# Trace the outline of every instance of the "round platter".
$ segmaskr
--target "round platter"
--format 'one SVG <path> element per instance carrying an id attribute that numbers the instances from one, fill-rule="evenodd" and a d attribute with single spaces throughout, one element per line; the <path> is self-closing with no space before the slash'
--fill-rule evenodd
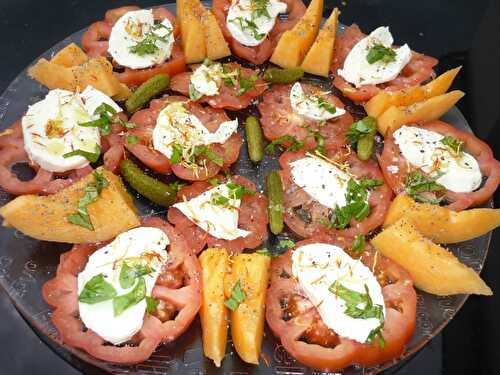
<path id="1" fill-rule="evenodd" d="M 71 246 L 34 240 L 11 228 L 0 227 L 0 283 L 18 310 L 45 342 L 66 360 L 83 370 L 90 368 L 89 364 L 114 374 L 210 374 L 216 372 L 243 375 L 257 372 L 261 374 L 289 374 L 294 375 L 319 373 L 300 364 L 290 357 L 268 329 L 265 334 L 259 367 L 245 364 L 234 351 L 229 341 L 228 350 L 221 369 L 217 369 L 203 354 L 199 320 L 195 321 L 186 333 L 173 343 L 162 346 L 144 363 L 133 366 L 118 366 L 97 360 L 78 350 L 65 346 L 59 341 L 57 333 L 50 320 L 51 311 L 42 299 L 41 292 L 42 285 L 53 276 L 61 254 Z M 419 350 L 445 327 L 459 310 L 467 299 L 465 295 L 438 297 L 418 291 L 417 308 L 417 325 L 414 335 L 401 359 L 370 368 L 350 367 L 343 374 L 358 374 L 377 373 L 384 370 L 391 372 L 403 364 L 406 359 Z M 47 89 L 28 77 L 26 68 L 14 80 L 0 98 L 0 129 L 5 129 L 25 113 L 28 106 L 42 99 L 47 94 Z M 490 233 L 476 239 L 451 246 L 451 251 L 465 264 L 479 272 L 484 264 L 491 237 Z M 268 156 L 258 165 L 252 164 L 248 157 L 246 147 L 242 147 L 239 160 L 231 169 L 232 173 L 243 175 L 257 184 L 258 189 L 262 190 L 264 178 L 268 171 L 277 168 L 277 158 Z M 143 216 L 155 215 L 165 217 L 165 211 L 133 193 L 136 205 Z M 458 109 L 454 108 L 444 116 L 444 120 L 462 129 L 470 131 L 469 125 Z M 71 42 L 79 43 L 83 30 L 73 34 L 52 47 L 41 56 L 47 58 Z M 242 113 L 228 113 L 233 117 L 245 118 L 249 113 L 256 113 L 256 108 L 250 108 Z M 0 206 L 14 198 L 0 189 Z M 277 243 L 279 238 L 272 238 L 264 245 L 272 249 Z M 308 78 L 316 83 L 329 87 L 325 80 Z M 175 4 L 168 4 L 167 8 L 175 14 Z M 29 172 L 21 167 L 18 172 L 22 175 Z M 242 137 L 244 132 L 240 129 Z"/>

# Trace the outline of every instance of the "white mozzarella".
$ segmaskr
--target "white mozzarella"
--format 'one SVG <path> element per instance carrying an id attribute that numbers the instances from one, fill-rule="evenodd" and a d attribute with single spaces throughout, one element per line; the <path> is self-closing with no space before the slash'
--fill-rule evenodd
<path id="1" fill-rule="evenodd" d="M 173 150 L 172 148 L 173 144 L 177 144 L 185 149 L 200 145 L 207 145 L 215 143 L 223 143 L 237 130 L 238 124 L 238 119 L 221 123 L 217 131 L 213 133 L 208 130 L 197 117 L 193 115 L 183 106 L 181 102 L 176 102 L 168 105 L 159 113 L 155 127 L 153 131 L 153 148 L 169 158 L 172 157 Z"/>
<path id="2" fill-rule="evenodd" d="M 346 195 L 348 183 L 351 177 L 345 172 L 341 170 L 332 164 L 319 158 L 309 156 L 295 161 L 291 163 L 291 172 L 294 183 L 300 187 L 315 200 L 327 207 L 332 208 L 336 206 L 343 207 L 346 205 Z"/>
<path id="3" fill-rule="evenodd" d="M 132 262 L 147 262 L 141 265 L 152 267 L 153 272 L 145 275 L 146 295 L 150 296 L 163 265 L 167 260 L 166 246 L 170 243 L 167 235 L 160 229 L 152 227 L 140 227 L 128 231 L 119 235 L 109 244 L 93 253 L 89 258 L 84 270 L 78 276 L 78 291 L 79 295 L 88 281 L 99 274 L 103 274 L 105 280 L 113 286 L 117 292 L 117 296 L 123 295 L 131 291 L 135 285 L 128 289 L 124 289 L 120 287 L 119 277 L 123 261 Z M 106 341 L 116 345 L 123 343 L 131 339 L 142 327 L 147 304 L 145 298 L 138 303 L 125 309 L 120 315 L 115 317 L 112 300 L 91 304 L 79 302 L 79 315 L 85 326 L 95 332 Z"/>
<path id="4" fill-rule="evenodd" d="M 94 153 L 100 144 L 100 136 L 99 129 L 95 127 L 82 127 L 77 124 L 93 120 L 92 114 L 88 112 L 80 94 L 60 89 L 50 91 L 44 99 L 30 106 L 26 114 L 22 119 L 22 125 L 25 149 L 30 159 L 44 169 L 53 172 L 63 172 L 74 169 L 83 168 L 89 164 L 88 160 L 78 155 L 65 158 L 62 155 L 78 149 Z M 91 102 L 95 101 L 96 89 L 95 91 L 87 91 L 87 96 Z M 98 97 L 103 94 L 99 92 Z"/>
<path id="5" fill-rule="evenodd" d="M 344 109 L 335 107 L 336 109 L 334 113 L 329 112 L 325 107 L 321 105 L 320 96 L 308 95 L 305 94 L 300 83 L 296 82 L 292 87 L 290 94 L 290 100 L 293 110 L 300 115 L 313 120 L 323 121 L 344 115 L 345 111 Z"/>
<path id="6" fill-rule="evenodd" d="M 266 8 L 267 14 L 256 14 L 254 0 L 233 0 L 229 8 L 226 20 L 226 25 L 233 38 L 243 45 L 250 46 L 256 46 L 262 43 L 268 34 L 273 28 L 276 22 L 276 19 L 279 14 L 287 11 L 287 4 L 276 0 L 266 0 Z"/>
<path id="7" fill-rule="evenodd" d="M 337 334 L 357 341 L 364 344 L 372 331 L 380 326 L 381 322 L 376 318 L 363 319 L 359 318 L 353 318 L 345 314 L 346 306 L 346 301 L 328 289 L 336 282 L 347 288 L 357 292 L 365 294 L 366 288 L 374 306 L 380 304 L 385 317 L 385 306 L 381 287 L 371 270 L 360 261 L 352 258 L 339 247 L 323 243 L 314 243 L 297 248 L 292 255 L 292 273 L 310 301 L 315 305 L 324 323 Z M 358 308 L 365 308 L 359 304 Z"/>
<path id="8" fill-rule="evenodd" d="M 96 89 L 92 86 L 87 86 L 84 91 L 81 92 L 80 95 L 84 104 L 85 109 L 89 115 L 93 115 L 96 109 L 103 103 L 107 104 L 113 108 L 117 113 L 122 112 L 121 107 L 111 98 L 102 92 Z"/>
<path id="9" fill-rule="evenodd" d="M 345 60 L 343 68 L 338 70 L 338 74 L 343 77 L 346 81 L 358 87 L 365 85 L 378 84 L 390 81 L 396 78 L 410 60 L 412 55 L 410 47 L 406 44 L 398 48 L 393 48 L 396 54 L 395 61 L 386 63 L 380 60 L 370 64 L 367 60 L 367 54 L 374 45 L 380 44 L 388 48 L 392 47 L 393 39 L 388 27 L 379 27 L 369 35 L 358 42 L 349 53 Z"/>
<path id="10" fill-rule="evenodd" d="M 214 237 L 227 240 L 233 240 L 240 237 L 245 237 L 251 233 L 238 228 L 238 222 L 239 216 L 238 209 L 241 203 L 241 199 L 230 199 L 227 206 L 212 204 L 212 196 L 217 193 L 225 197 L 229 198 L 229 189 L 225 183 L 208 190 L 191 200 L 173 204 L 179 210 L 194 223 Z"/>
<path id="11" fill-rule="evenodd" d="M 411 165 L 419 168 L 433 177 L 442 175 L 436 179 L 437 183 L 454 192 L 470 192 L 475 190 L 481 185 L 482 179 L 482 175 L 477 161 L 473 156 L 463 151 L 460 155 L 454 155 L 447 146 L 440 141 L 445 137 L 436 132 L 413 126 L 403 126 L 394 132 L 394 141 L 398 145 L 403 156 Z"/>
<path id="12" fill-rule="evenodd" d="M 173 32 L 173 27 L 170 21 L 166 18 L 160 23 L 161 27 L 155 25 L 154 18 L 152 10 L 139 10 L 127 12 L 114 24 L 109 39 L 109 46 L 108 51 L 114 59 L 119 65 L 133 69 L 138 69 L 147 68 L 162 63 L 170 57 L 174 41 Z M 153 41 L 157 48 L 153 53 L 147 53 L 142 55 L 132 52 L 132 48 L 153 34 L 166 39 L 165 41 L 157 39 Z"/>
<path id="13" fill-rule="evenodd" d="M 214 63 L 209 66 L 202 64 L 194 71 L 190 78 L 190 82 L 196 91 L 202 95 L 207 96 L 211 96 L 219 94 L 219 88 L 222 81 L 223 72 L 221 63 Z"/>

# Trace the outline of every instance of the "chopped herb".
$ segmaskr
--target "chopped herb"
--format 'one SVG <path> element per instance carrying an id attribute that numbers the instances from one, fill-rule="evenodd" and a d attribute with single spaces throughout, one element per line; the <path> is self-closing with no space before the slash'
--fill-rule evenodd
<path id="1" fill-rule="evenodd" d="M 382 332 L 383 325 L 380 326 L 370 332 L 369 337 L 368 335 L 367 343 L 373 343 L 378 336 L 379 344 L 380 348 L 383 349 L 385 346 L 385 340 L 383 336 L 381 330 Z"/>
<path id="2" fill-rule="evenodd" d="M 369 64 L 373 64 L 378 61 L 380 61 L 383 63 L 387 63 L 392 62 L 396 60 L 396 53 L 394 49 L 386 47 L 381 44 L 376 44 L 372 47 L 371 47 L 366 57 L 366 59 Z"/>
<path id="3" fill-rule="evenodd" d="M 229 309 L 233 311 L 245 300 L 246 296 L 244 292 L 241 287 L 240 280 L 238 280 L 234 286 L 232 290 L 230 298 L 224 301 L 224 303 Z"/>
<path id="4" fill-rule="evenodd" d="M 222 78 L 223 82 L 225 86 L 235 86 L 238 82 L 237 77 L 240 75 L 239 70 L 235 69 L 231 69 L 231 67 L 227 64 L 222 64 L 222 73 L 223 71 Z"/>
<path id="5" fill-rule="evenodd" d="M 438 176 L 431 178 L 424 175 L 418 171 L 413 171 L 406 176 L 405 183 L 405 191 L 408 195 L 414 199 L 419 202 L 433 204 L 439 204 L 443 198 L 427 198 L 420 193 L 430 192 L 431 193 L 443 191 L 444 187 L 436 182 L 436 179 L 440 177 Z"/>
<path id="6" fill-rule="evenodd" d="M 155 271 L 150 267 L 139 264 L 132 267 L 126 262 L 123 262 L 120 273 L 119 278 L 120 285 L 123 289 L 127 289 L 131 287 L 135 284 L 137 278 L 148 274 Z"/>
<path id="7" fill-rule="evenodd" d="M 252 3 L 252 9 L 253 7 L 252 15 L 252 19 L 255 19 L 261 17 L 265 17 L 269 19 L 271 18 L 271 17 L 267 9 L 267 8 L 269 4 L 269 0 L 253 0 Z"/>
<path id="8" fill-rule="evenodd" d="M 224 159 L 215 153 L 208 147 L 204 145 L 200 146 L 195 146 L 194 150 L 193 151 L 193 157 L 203 155 L 210 161 L 220 166 L 222 166 L 224 162 Z"/>
<path id="9" fill-rule="evenodd" d="M 232 199 L 240 199 L 242 198 L 244 194 L 250 195 L 254 195 L 255 191 L 245 186 L 246 185 L 238 184 L 233 182 L 229 182 L 228 181 L 227 186 L 229 190 L 229 194 Z"/>
<path id="10" fill-rule="evenodd" d="M 276 147 L 283 150 L 295 152 L 302 148 L 304 145 L 304 141 L 300 141 L 296 139 L 296 137 L 288 135 L 284 135 L 271 142 L 266 148 L 266 151 L 271 154 L 274 154 L 276 151 Z"/>
<path id="11" fill-rule="evenodd" d="M 169 184 L 168 185 L 170 188 L 176 192 L 177 192 L 183 187 L 187 184 L 182 182 L 176 181 Z"/>
<path id="12" fill-rule="evenodd" d="M 183 151 L 181 146 L 177 144 L 173 144 L 172 147 L 172 155 L 170 159 L 170 161 L 172 164 L 176 164 L 180 162 L 182 158 Z"/>
<path id="13" fill-rule="evenodd" d="M 79 201 L 77 212 L 67 216 L 68 221 L 73 224 L 81 226 L 86 228 L 90 230 L 94 230 L 93 226 L 90 219 L 87 209 L 88 204 L 95 202 L 99 196 L 101 192 L 104 187 L 108 186 L 108 182 L 99 170 L 95 170 L 93 174 L 96 180 L 95 183 L 90 183 L 86 186 L 84 195 Z"/>
<path id="14" fill-rule="evenodd" d="M 127 122 L 123 121 L 121 124 L 126 128 L 128 129 L 132 129 L 137 127 L 137 124 L 136 124 L 132 122 Z"/>
<path id="15" fill-rule="evenodd" d="M 366 319 L 375 318 L 379 320 L 380 324 L 376 329 L 372 330 L 367 340 L 368 344 L 372 342 L 377 335 L 379 338 L 379 343 L 382 348 L 385 343 L 381 334 L 381 331 L 384 325 L 383 307 L 380 305 L 374 305 L 370 296 L 368 288 L 365 284 L 365 293 L 361 293 L 350 289 L 344 286 L 337 280 L 329 287 L 329 291 L 346 302 L 346 309 L 344 313 L 354 319 Z M 365 304 L 363 308 L 357 307 L 361 304 Z"/>
<path id="16" fill-rule="evenodd" d="M 204 95 L 201 93 L 197 90 L 196 89 L 192 83 L 190 83 L 189 86 L 189 98 L 192 100 L 197 100 L 199 99 Z"/>
<path id="17" fill-rule="evenodd" d="M 127 144 L 132 145 L 136 144 L 138 141 L 138 137 L 134 135 L 128 135 L 126 139 L 127 139 Z"/>
<path id="18" fill-rule="evenodd" d="M 79 123 L 79 126 L 86 127 L 96 127 L 100 129 L 103 135 L 109 135 L 111 132 L 111 124 L 114 123 L 120 124 L 126 128 L 134 128 L 138 126 L 135 123 L 129 122 L 123 120 L 118 116 L 117 112 L 113 107 L 106 103 L 102 103 L 94 110 L 94 115 L 98 115 L 101 116 L 97 119 L 89 122 Z"/>
<path id="19" fill-rule="evenodd" d="M 248 77 L 246 77 L 240 74 L 239 79 L 239 88 L 236 93 L 236 96 L 241 96 L 245 94 L 248 91 L 254 88 L 257 80 L 258 80 L 258 78 L 257 74 L 252 75 Z"/>
<path id="20" fill-rule="evenodd" d="M 326 155 L 325 140 L 325 138 L 321 135 L 319 131 L 316 131 L 312 133 L 317 145 L 315 149 L 322 155 Z"/>
<path id="21" fill-rule="evenodd" d="M 82 156 L 86 159 L 92 163 L 94 163 L 99 159 L 101 152 L 100 146 L 97 143 L 95 146 L 95 152 L 84 151 L 84 150 L 79 149 L 63 154 L 63 158 L 68 158 L 74 156 Z"/>
<path id="22" fill-rule="evenodd" d="M 284 249 L 291 249 L 295 247 L 295 243 L 293 240 L 287 239 L 285 240 L 280 240 L 278 244 L 278 247 Z"/>
<path id="23" fill-rule="evenodd" d="M 345 229 L 349 224 L 351 219 L 354 218 L 358 221 L 361 221 L 370 214 L 370 207 L 367 201 L 368 199 L 368 190 L 376 186 L 380 186 L 383 182 L 379 180 L 366 179 L 358 182 L 351 178 L 348 182 L 345 196 L 346 200 L 346 205 L 342 207 L 336 206 L 333 209 L 329 220 L 323 219 L 320 223 L 330 228 L 341 229 Z"/>
<path id="24" fill-rule="evenodd" d="M 168 44 L 168 39 L 172 33 L 172 29 L 160 23 L 153 26 L 151 30 L 144 38 L 144 39 L 134 45 L 129 47 L 130 52 L 139 56 L 142 56 L 154 54 L 160 50 L 160 47 L 158 47 L 157 42 L 160 41 Z M 158 35 L 155 31 L 157 31 L 162 28 L 167 30 L 167 34 L 163 36 Z"/>
<path id="25" fill-rule="evenodd" d="M 149 296 L 146 296 L 147 312 L 149 314 L 153 314 L 155 313 L 160 302 L 160 300 L 155 299 Z"/>
<path id="26" fill-rule="evenodd" d="M 317 98 L 318 107 L 330 113 L 331 114 L 335 114 L 336 110 L 336 106 L 327 101 L 322 97 L 321 96 Z"/>
<path id="27" fill-rule="evenodd" d="M 377 127 L 377 121 L 374 117 L 368 116 L 358 121 L 353 123 L 350 128 L 346 135 L 348 140 L 353 146 L 356 145 L 360 138 L 364 137 L 363 136 L 375 134 Z"/>
<path id="28" fill-rule="evenodd" d="M 100 115 L 102 116 L 98 119 L 92 121 L 81 123 L 79 123 L 79 126 L 86 127 L 96 127 L 100 129 L 103 135 L 109 135 L 111 132 L 110 121 L 108 116 Z"/>
<path id="29" fill-rule="evenodd" d="M 259 33 L 258 31 L 258 27 L 254 21 L 254 20 L 250 19 L 246 19 L 242 17 L 237 17 L 233 19 L 228 22 L 230 22 L 237 23 L 241 30 L 248 30 L 253 37 L 258 41 L 262 40 L 266 35 L 265 33 Z"/>
<path id="30" fill-rule="evenodd" d="M 79 301 L 83 303 L 89 304 L 93 304 L 109 300 L 115 297 L 117 293 L 114 287 L 104 279 L 104 275 L 102 273 L 91 278 L 85 285 L 79 296 Z"/>
<path id="31" fill-rule="evenodd" d="M 210 178 L 206 181 L 213 186 L 218 186 L 220 183 L 220 181 L 216 178 Z"/>
<path id="32" fill-rule="evenodd" d="M 114 315 L 115 317 L 120 315 L 127 309 L 143 300 L 146 296 L 146 286 L 145 282 L 144 277 L 140 277 L 138 281 L 135 286 L 131 291 L 126 294 L 113 298 L 113 303 Z"/>
<path id="33" fill-rule="evenodd" d="M 212 193 L 211 203 L 214 205 L 226 206 L 229 205 L 230 199 L 217 192 L 216 191 L 213 195 Z"/>
<path id="34" fill-rule="evenodd" d="M 366 243 L 365 242 L 365 236 L 361 234 L 357 234 L 359 235 L 356 235 L 353 241 L 351 248 L 352 252 L 358 254 L 364 251 Z"/>
<path id="35" fill-rule="evenodd" d="M 462 153 L 463 142 L 451 136 L 444 136 L 446 137 L 442 138 L 440 142 L 444 145 L 448 147 L 455 156 L 460 156 Z"/>

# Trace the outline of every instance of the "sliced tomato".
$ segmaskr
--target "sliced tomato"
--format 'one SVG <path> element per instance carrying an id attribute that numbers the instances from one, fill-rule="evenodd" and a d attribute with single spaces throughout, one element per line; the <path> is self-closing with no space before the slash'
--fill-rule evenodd
<path id="1" fill-rule="evenodd" d="M 162 270 L 162 274 L 152 293 L 153 297 L 161 301 L 155 315 L 146 314 L 142 329 L 130 342 L 135 345 L 117 346 L 109 345 L 95 333 L 86 329 L 78 316 L 78 299 L 77 276 L 84 268 L 89 256 L 103 244 L 95 244 L 75 245 L 70 251 L 61 255 L 60 263 L 57 269 L 56 277 L 45 283 L 42 289 L 42 293 L 45 300 L 54 310 L 52 320 L 63 342 L 75 348 L 83 350 L 96 358 L 110 362 L 124 364 L 132 364 L 142 362 L 149 358 L 160 343 L 173 341 L 183 333 L 188 328 L 195 317 L 201 304 L 201 268 L 197 259 L 188 249 L 183 239 L 169 224 L 158 218 L 148 218 L 143 220 L 143 225 L 157 227 L 165 231 L 170 241 L 168 252 L 169 260 Z M 175 317 L 169 314 L 169 319 L 162 319 L 156 316 L 161 316 L 160 306 L 176 311 Z M 176 283 L 176 287 L 172 287 L 172 282 L 166 283 L 161 281 L 172 277 L 183 280 Z"/>
<path id="2" fill-rule="evenodd" d="M 180 39 L 178 37 L 180 31 L 175 22 L 175 17 L 165 8 L 160 7 L 152 9 L 155 20 L 161 21 L 168 18 L 174 27 L 173 33 L 176 38 L 172 51 L 171 57 L 165 62 L 150 68 L 142 69 L 136 69 L 124 68 L 124 72 L 115 73 L 120 82 L 130 86 L 137 86 L 158 74 L 165 74 L 174 75 L 186 70 L 186 62 L 184 54 L 182 50 Z M 119 8 L 108 10 L 103 21 L 98 21 L 90 25 L 83 35 L 81 41 L 84 51 L 91 57 L 103 56 L 109 58 L 108 50 L 109 46 L 109 39 L 112 28 L 118 19 L 128 12 L 141 9 L 135 6 L 125 6 Z"/>
<path id="3" fill-rule="evenodd" d="M 271 56 L 282 34 L 293 27 L 300 19 L 304 15 L 306 8 L 301 0 L 283 0 L 287 5 L 287 12 L 288 16 L 286 21 L 282 20 L 278 17 L 274 27 L 262 43 L 257 46 L 253 47 L 246 46 L 240 43 L 233 38 L 226 25 L 226 19 L 229 8 L 231 4 L 231 0 L 212 0 L 212 11 L 216 18 L 225 38 L 234 54 L 256 65 L 261 64 L 268 60 Z"/>
<path id="4" fill-rule="evenodd" d="M 176 208 L 170 207 L 168 214 L 168 220 L 180 231 L 186 234 L 186 240 L 192 250 L 197 253 L 204 249 L 207 244 L 210 247 L 222 247 L 233 253 L 238 253 L 245 249 L 252 249 L 260 245 L 267 237 L 267 226 L 268 222 L 267 209 L 267 200 L 265 196 L 257 192 L 252 195 L 244 195 L 241 201 L 239 212 L 238 228 L 251 232 L 248 236 L 229 241 L 216 238 L 207 233 L 190 220 Z M 179 190 L 178 195 L 178 201 L 189 200 L 214 187 L 206 182 L 196 182 Z M 254 184 L 242 176 L 232 176 L 231 180 L 236 183 L 244 185 L 255 191 L 256 188 Z M 221 177 L 217 178 L 222 181 Z"/>
<path id="5" fill-rule="evenodd" d="M 222 84 L 219 90 L 219 94 L 212 96 L 203 96 L 196 101 L 207 103 L 214 108 L 223 108 L 233 110 L 239 110 L 248 107 L 254 99 L 262 94 L 267 89 L 267 83 L 263 80 L 259 78 L 255 83 L 255 87 L 247 91 L 242 95 L 237 95 L 240 85 L 238 81 L 235 85 L 230 85 Z M 171 89 L 184 95 L 189 97 L 189 88 L 192 72 L 184 72 L 173 77 L 170 84 Z M 250 77 L 259 73 L 258 71 L 243 67 L 239 64 L 234 62 L 226 64 L 229 70 L 232 71 L 239 70 L 242 77 Z"/>
<path id="6" fill-rule="evenodd" d="M 266 320 L 274 334 L 279 338 L 286 351 L 300 362 L 317 370 L 337 372 L 352 365 L 372 366 L 399 357 L 413 334 L 416 322 L 416 294 L 409 274 L 393 261 L 376 252 L 368 245 L 360 260 L 371 269 L 382 287 L 386 311 L 384 327 L 382 332 L 385 342 L 383 349 L 378 342 L 370 344 L 360 343 L 338 335 L 326 327 L 313 304 L 309 301 L 296 281 L 292 276 L 291 251 L 279 257 L 273 259 L 271 266 L 271 282 L 266 299 Z M 320 236 L 296 243 L 296 247 L 314 243 L 331 243 L 348 251 L 350 244 L 344 239 L 328 236 Z"/>
<path id="7" fill-rule="evenodd" d="M 301 188 L 296 185 L 293 181 L 290 164 L 294 161 L 307 157 L 304 152 L 286 152 L 281 155 L 279 161 L 282 169 L 280 173 L 283 182 L 285 211 L 284 218 L 286 224 L 293 232 L 302 237 L 310 237 L 317 234 L 326 233 L 333 235 L 353 237 L 359 234 L 367 234 L 381 225 L 390 204 L 392 194 L 390 189 L 385 183 L 381 186 L 377 187 L 370 191 L 368 202 L 370 209 L 370 214 L 360 222 L 353 218 L 346 229 L 330 229 L 321 222 L 328 221 L 332 208 L 324 206 L 315 200 Z M 348 154 L 338 149 L 328 149 L 327 154 L 330 159 L 334 159 L 341 163 L 348 163 L 350 173 L 360 179 L 375 179 L 384 181 L 383 176 L 375 161 L 371 160 L 365 161 L 359 160 L 353 151 Z"/>
<path id="8" fill-rule="evenodd" d="M 336 38 L 335 45 L 335 52 L 331 68 L 332 73 L 335 75 L 334 84 L 344 95 L 355 102 L 364 102 L 370 99 L 378 93 L 383 90 L 393 91 L 408 87 L 417 85 L 433 77 L 434 73 L 433 68 L 439 61 L 435 58 L 421 54 L 416 52 L 412 52 L 412 57 L 410 61 L 395 79 L 385 83 L 377 85 L 364 85 L 358 88 L 354 87 L 336 72 L 343 67 L 346 57 L 355 45 L 366 36 L 355 23 L 347 28 Z"/>
<path id="9" fill-rule="evenodd" d="M 264 93 L 262 102 L 258 104 L 264 136 L 271 141 L 286 135 L 294 136 L 298 140 L 302 140 L 306 142 L 306 147 L 316 147 L 316 140 L 310 135 L 312 131 L 318 131 L 325 138 L 326 144 L 341 146 L 347 143 L 345 136 L 353 121 L 352 116 L 347 112 L 341 116 L 325 122 L 317 121 L 308 119 L 294 112 L 290 100 L 290 93 L 292 85 L 274 85 L 272 88 Z M 324 96 L 326 101 L 338 108 L 345 109 L 344 105 L 340 99 L 330 93 Z M 302 84 L 303 91 L 309 94 L 320 89 L 310 84 Z"/>
<path id="10" fill-rule="evenodd" d="M 456 211 L 460 211 L 472 206 L 475 206 L 483 203 L 490 199 L 497 189 L 500 182 L 500 162 L 496 160 L 490 147 L 471 133 L 459 130 L 451 125 L 442 121 L 432 121 L 425 124 L 413 124 L 428 130 L 437 132 L 445 136 L 451 136 L 463 142 L 463 149 L 474 157 L 477 161 L 482 174 L 487 178 L 479 189 L 475 191 L 467 193 L 457 193 L 446 189 L 445 197 L 448 202 L 446 207 Z M 399 147 L 394 141 L 393 135 L 388 135 L 384 140 L 384 149 L 382 154 L 379 158 L 379 162 L 383 173 L 388 184 L 397 195 L 405 190 L 405 180 L 407 175 L 413 170 L 418 169 L 411 166 L 401 154 Z"/>
<path id="11" fill-rule="evenodd" d="M 152 134 L 159 112 L 169 103 L 180 101 L 184 102 L 184 106 L 203 123 L 206 128 L 211 132 L 215 132 L 222 123 L 230 120 L 224 110 L 205 107 L 184 97 L 178 96 L 169 96 L 162 99 L 153 100 L 150 105 L 150 108 L 137 111 L 130 120 L 139 126 L 128 131 L 129 135 L 137 136 L 138 142 L 132 145 L 126 144 L 127 149 L 147 166 L 156 172 L 165 174 L 171 171 L 177 176 L 182 179 L 193 181 L 202 181 L 217 175 L 222 168 L 226 169 L 238 159 L 240 149 L 243 142 L 240 135 L 235 133 L 223 144 L 215 144 L 209 145 L 210 149 L 219 156 L 223 158 L 223 165 L 221 166 L 209 160 L 205 160 L 206 168 L 202 168 L 194 169 L 181 164 L 171 164 L 167 157 L 152 148 Z"/>

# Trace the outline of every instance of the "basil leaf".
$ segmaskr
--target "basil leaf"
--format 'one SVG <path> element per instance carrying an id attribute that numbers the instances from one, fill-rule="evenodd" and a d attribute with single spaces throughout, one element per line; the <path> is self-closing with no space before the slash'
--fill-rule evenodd
<path id="1" fill-rule="evenodd" d="M 229 196 L 233 199 L 242 199 L 243 195 L 247 194 L 251 196 L 256 192 L 252 190 L 244 185 L 239 184 L 231 182 L 227 182 L 227 186 L 229 190 Z"/>
<path id="2" fill-rule="evenodd" d="M 449 148 L 453 154 L 457 156 L 461 155 L 462 152 L 463 142 L 451 136 L 446 136 L 440 140 L 441 143 Z"/>
<path id="3" fill-rule="evenodd" d="M 172 32 L 172 29 L 169 28 L 162 24 L 156 24 L 152 29 L 144 38 L 144 39 L 138 42 L 134 45 L 129 47 L 130 52 L 139 56 L 142 56 L 154 54 L 161 49 L 156 43 L 159 41 L 166 43 L 168 42 L 168 38 Z M 162 36 L 157 35 L 154 31 L 161 29 L 159 28 L 164 28 L 168 30 L 168 32 L 166 35 Z"/>
<path id="4" fill-rule="evenodd" d="M 170 162 L 173 164 L 177 164 L 181 161 L 182 157 L 183 151 L 181 146 L 177 144 L 173 144 L 172 147 L 172 155 L 170 159 Z"/>
<path id="5" fill-rule="evenodd" d="M 196 146 L 194 149 L 193 155 L 196 156 L 204 155 L 208 160 L 220 166 L 222 166 L 224 162 L 224 159 L 212 151 L 209 147 L 205 146 Z"/>
<path id="6" fill-rule="evenodd" d="M 365 249 L 365 236 L 361 234 L 357 235 L 356 235 L 352 244 L 351 249 L 354 253 L 358 254 L 364 251 Z"/>
<path id="7" fill-rule="evenodd" d="M 124 289 L 128 289 L 134 285 L 137 278 L 148 274 L 154 271 L 152 268 L 148 266 L 140 265 L 140 264 L 133 267 L 129 266 L 129 264 L 124 261 L 122 265 L 119 277 L 120 286 Z"/>
<path id="8" fill-rule="evenodd" d="M 127 140 L 127 144 L 132 145 L 136 144 L 138 141 L 138 137 L 134 135 L 128 135 L 126 139 Z"/>
<path id="9" fill-rule="evenodd" d="M 189 86 L 189 98 L 192 100 L 197 100 L 199 99 L 204 95 L 198 91 L 197 91 L 192 83 L 190 83 Z"/>
<path id="10" fill-rule="evenodd" d="M 322 97 L 318 97 L 318 100 L 317 98 L 319 108 L 323 109 L 331 114 L 335 114 L 336 112 L 336 106 L 327 101 Z"/>
<path id="11" fill-rule="evenodd" d="M 140 277 L 136 285 L 131 291 L 126 294 L 113 298 L 113 303 L 114 315 L 115 317 L 120 315 L 127 309 L 143 300 L 146 296 L 146 286 L 145 281 L 143 277 Z"/>
<path id="12" fill-rule="evenodd" d="M 241 96 L 243 95 L 248 91 L 254 88 L 257 80 L 258 80 L 258 76 L 255 74 L 251 76 L 247 77 L 244 76 L 240 74 L 239 79 L 239 88 L 236 93 L 236 96 Z"/>
<path id="13" fill-rule="evenodd" d="M 373 136 L 376 132 L 377 126 L 377 120 L 370 116 L 368 116 L 352 124 L 346 135 L 347 139 L 354 147 L 362 136 L 373 134 Z"/>
<path id="14" fill-rule="evenodd" d="M 147 313 L 152 314 L 154 314 L 155 313 L 160 302 L 160 300 L 155 299 L 149 296 L 146 296 L 147 312 Z"/>
<path id="15" fill-rule="evenodd" d="M 396 60 L 396 52 L 391 48 L 386 47 L 381 44 L 375 44 L 369 51 L 366 57 L 366 59 L 369 64 L 373 64 L 378 61 L 385 63 L 392 62 Z"/>
<path id="16" fill-rule="evenodd" d="M 88 304 L 93 304 L 109 300 L 115 297 L 117 293 L 114 287 L 104 279 L 104 275 L 102 273 L 91 278 L 84 286 L 78 298 L 80 302 Z"/>
<path id="17" fill-rule="evenodd" d="M 304 142 L 296 139 L 296 137 L 288 135 L 284 135 L 274 140 L 266 147 L 266 152 L 273 155 L 276 151 L 276 147 L 277 147 L 283 150 L 295 152 L 299 150 L 304 146 Z"/>
<path id="18" fill-rule="evenodd" d="M 431 178 L 424 175 L 418 171 L 413 171 L 406 176 L 405 181 L 405 192 L 411 197 L 416 200 L 420 202 L 434 204 L 439 204 L 443 198 L 428 198 L 420 194 L 422 193 L 431 193 L 443 191 L 445 188 L 441 185 L 436 182 L 436 179 L 440 177 L 438 176 Z"/>
<path id="19" fill-rule="evenodd" d="M 217 192 L 213 193 L 215 194 L 212 194 L 211 203 L 214 205 L 227 206 L 229 203 L 229 198 L 224 196 L 221 194 Z"/>
<path id="20" fill-rule="evenodd" d="M 99 145 L 97 144 L 96 143 L 95 152 L 84 151 L 84 150 L 79 149 L 63 154 L 63 158 L 68 158 L 74 156 L 82 156 L 86 159 L 92 163 L 96 163 L 99 158 L 101 154 L 101 150 Z"/>
<path id="21" fill-rule="evenodd" d="M 94 114 L 97 115 L 97 114 L 102 115 L 106 115 L 108 114 L 115 115 L 117 112 L 112 106 L 106 103 L 102 103 L 94 110 Z"/>
<path id="22" fill-rule="evenodd" d="M 230 298 L 224 301 L 224 303 L 229 309 L 233 311 L 245 300 L 246 296 L 244 292 L 241 287 L 240 280 L 238 280 L 234 286 L 232 290 Z"/>
<path id="23" fill-rule="evenodd" d="M 206 181 L 211 185 L 213 186 L 217 186 L 221 183 L 220 182 L 217 178 L 210 178 Z"/>

